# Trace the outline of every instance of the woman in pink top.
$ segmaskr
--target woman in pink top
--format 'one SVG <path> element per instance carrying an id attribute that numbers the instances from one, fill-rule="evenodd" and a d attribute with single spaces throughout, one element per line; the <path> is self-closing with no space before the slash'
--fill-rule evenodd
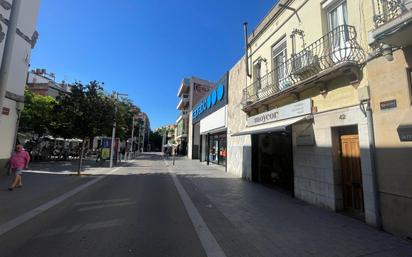
<path id="1" fill-rule="evenodd" d="M 28 168 L 29 160 L 30 162 L 30 157 L 27 151 L 24 150 L 22 144 L 17 144 L 16 147 L 15 151 L 12 155 L 10 159 L 10 163 L 12 171 L 14 175 L 11 186 L 9 188 L 10 192 L 11 191 L 15 188 L 22 187 L 22 172 L 24 168 Z"/>

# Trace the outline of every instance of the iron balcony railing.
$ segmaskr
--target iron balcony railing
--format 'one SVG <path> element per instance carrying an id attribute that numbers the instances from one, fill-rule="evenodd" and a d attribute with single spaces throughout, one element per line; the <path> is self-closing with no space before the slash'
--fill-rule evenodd
<path id="1" fill-rule="evenodd" d="M 400 16 L 404 13 L 408 12 L 412 6 L 412 0 L 374 0 L 376 4 L 375 6 L 375 10 L 376 14 L 375 13 L 374 20 L 377 27 L 378 27 L 382 25 L 395 19 Z"/>
<path id="2" fill-rule="evenodd" d="M 243 97 L 242 104 L 244 108 L 261 101 L 267 98 L 281 93 L 286 90 L 299 85 L 300 83 L 308 80 L 319 73 L 324 72 L 333 67 L 340 64 L 347 63 L 358 64 L 364 60 L 365 55 L 363 50 L 356 40 L 356 29 L 352 26 L 346 25 L 342 25 L 331 31 L 298 53 L 293 55 L 286 61 L 275 66 L 273 70 L 267 74 L 257 79 L 243 91 Z"/>

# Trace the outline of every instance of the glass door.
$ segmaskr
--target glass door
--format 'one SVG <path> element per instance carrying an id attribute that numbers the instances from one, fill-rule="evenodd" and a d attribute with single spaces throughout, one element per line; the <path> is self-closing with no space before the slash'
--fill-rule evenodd
<path id="1" fill-rule="evenodd" d="M 347 42 L 349 38 L 348 35 L 348 31 L 346 26 L 348 23 L 347 5 L 346 1 L 343 1 L 328 12 L 328 17 L 329 29 L 331 32 L 330 37 L 331 53 L 331 57 L 332 61 L 336 63 L 345 59 L 350 52 L 350 48 L 348 46 Z"/>
<path id="2" fill-rule="evenodd" d="M 226 165 L 227 151 L 227 138 L 226 134 L 223 134 L 219 135 L 219 164 L 224 166 Z"/>
<path id="3" fill-rule="evenodd" d="M 272 56 L 273 74 L 274 78 L 273 79 L 274 84 L 277 86 L 277 89 L 282 90 L 288 87 L 289 86 L 286 79 L 287 75 L 287 67 L 286 65 L 287 55 L 286 40 L 281 40 L 283 41 L 279 43 L 274 46 L 272 50 Z"/>

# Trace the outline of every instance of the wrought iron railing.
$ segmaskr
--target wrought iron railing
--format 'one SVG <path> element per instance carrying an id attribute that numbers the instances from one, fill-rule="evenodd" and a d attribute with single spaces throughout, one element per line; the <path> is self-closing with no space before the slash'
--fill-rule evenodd
<path id="1" fill-rule="evenodd" d="M 244 108 L 254 104 L 269 97 L 279 94 L 288 89 L 299 85 L 300 83 L 308 80 L 314 76 L 322 72 L 327 72 L 328 69 L 343 63 L 349 63 L 358 64 L 364 60 L 365 55 L 363 50 L 356 40 L 356 29 L 352 26 L 346 25 L 342 25 L 331 31 L 301 51 L 282 63 L 278 65 L 270 72 L 255 81 L 245 89 L 243 91 L 243 95 L 242 104 Z"/>
<path id="2" fill-rule="evenodd" d="M 395 19 L 404 13 L 408 11 L 412 5 L 412 0 L 374 0 L 376 4 L 375 10 L 376 12 L 374 19 L 376 26 L 380 26 L 390 21 Z"/>

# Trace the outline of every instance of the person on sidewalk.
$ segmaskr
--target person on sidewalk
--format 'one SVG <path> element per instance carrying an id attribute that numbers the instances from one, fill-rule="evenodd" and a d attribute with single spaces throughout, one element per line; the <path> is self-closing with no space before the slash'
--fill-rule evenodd
<path id="1" fill-rule="evenodd" d="M 28 168 L 28 165 L 30 161 L 30 157 L 27 151 L 22 148 L 24 147 L 20 144 L 17 144 L 16 147 L 15 151 L 12 155 L 10 159 L 10 163 L 12 171 L 13 177 L 11 181 L 11 185 L 9 186 L 9 190 L 11 191 L 15 188 L 21 187 L 23 186 L 22 181 L 22 172 L 24 168 Z"/>

